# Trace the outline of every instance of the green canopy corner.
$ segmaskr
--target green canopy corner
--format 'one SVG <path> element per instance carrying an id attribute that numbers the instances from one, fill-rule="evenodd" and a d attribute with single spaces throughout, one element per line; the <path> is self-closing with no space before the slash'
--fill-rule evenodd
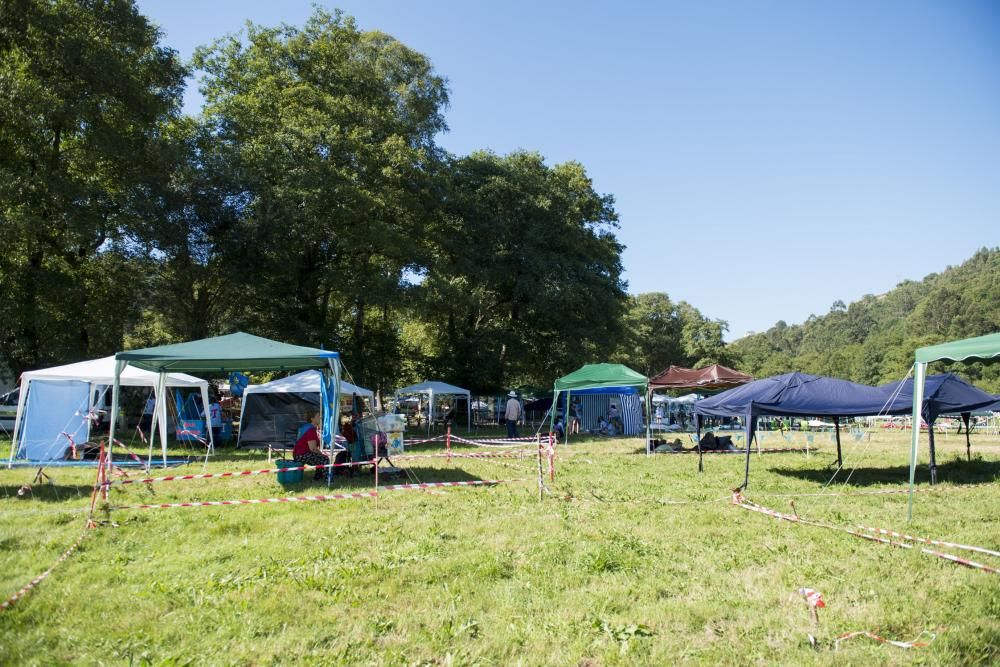
<path id="1" fill-rule="evenodd" d="M 1000 357 L 1000 333 L 995 333 L 982 336 L 955 341 L 919 348 L 915 352 L 915 361 L 920 364 L 945 359 L 957 361 L 961 361 L 972 358 L 986 359 Z"/>
<path id="2" fill-rule="evenodd" d="M 941 360 L 965 361 L 971 359 L 991 359 L 1000 358 L 1000 333 L 984 335 L 915 349 L 913 402 L 911 428 L 910 473 L 909 477 L 908 520 L 912 520 L 913 500 L 918 445 L 920 432 L 921 417 L 927 368 L 928 363 Z M 934 481 L 934 474 L 932 465 L 932 484 Z"/>

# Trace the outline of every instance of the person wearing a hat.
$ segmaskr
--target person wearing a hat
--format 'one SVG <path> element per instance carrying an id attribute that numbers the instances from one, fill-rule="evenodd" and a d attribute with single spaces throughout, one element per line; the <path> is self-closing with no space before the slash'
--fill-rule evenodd
<path id="1" fill-rule="evenodd" d="M 507 429 L 507 437 L 512 438 L 517 437 L 517 423 L 521 416 L 521 405 L 518 399 L 515 391 L 511 390 L 508 395 L 509 397 L 506 403 L 505 414 L 505 418 Z"/>

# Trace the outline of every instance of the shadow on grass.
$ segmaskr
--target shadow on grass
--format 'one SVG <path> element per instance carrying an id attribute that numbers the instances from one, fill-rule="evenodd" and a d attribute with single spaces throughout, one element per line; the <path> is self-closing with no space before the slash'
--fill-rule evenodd
<path id="1" fill-rule="evenodd" d="M 937 465 L 937 478 L 939 483 L 947 483 L 959 485 L 993 482 L 1000 478 L 1000 461 L 973 460 L 973 461 L 953 460 Z M 903 466 L 858 468 L 853 471 L 847 484 L 860 487 L 879 485 L 901 485 L 909 483 L 909 466 Z M 828 483 L 831 473 L 829 468 L 811 469 L 783 468 L 770 468 L 768 472 L 789 477 L 793 477 L 823 484 Z M 916 482 L 921 483 L 929 482 L 929 472 L 926 464 L 921 464 L 917 469 Z M 838 481 L 846 480 L 850 470 L 844 470 L 838 476 Z"/>
<path id="2" fill-rule="evenodd" d="M 379 470 L 379 486 L 413 483 L 422 483 L 468 481 L 483 481 L 482 477 L 470 473 L 460 468 L 431 468 L 406 466 L 398 469 L 399 473 L 389 474 L 384 467 Z M 338 492 L 372 490 L 374 486 L 374 475 L 370 468 L 360 468 L 352 475 L 340 474 L 334 475 L 330 490 Z M 327 488 L 327 478 L 317 479 L 312 478 L 309 472 L 301 482 L 281 485 L 285 488 L 297 490 Z M 503 478 L 522 476 L 515 469 L 504 473 Z"/>
<path id="3" fill-rule="evenodd" d="M 70 484 L 48 483 L 31 483 L 29 478 L 25 478 L 25 486 L 30 486 L 31 490 L 20 498 L 26 501 L 54 502 L 61 503 L 77 499 L 87 500 L 93 490 L 93 485 Z M 18 485 L 2 485 L 0 489 L 0 498 L 10 498 L 17 497 L 20 490 L 25 487 Z"/>

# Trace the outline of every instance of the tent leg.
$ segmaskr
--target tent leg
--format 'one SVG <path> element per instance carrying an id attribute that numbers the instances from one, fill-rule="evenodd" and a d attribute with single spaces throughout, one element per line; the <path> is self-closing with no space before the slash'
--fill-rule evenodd
<path id="1" fill-rule="evenodd" d="M 936 484 L 936 460 L 934 428 L 933 422 L 928 424 L 929 430 L 930 471 L 930 481 L 931 485 Z"/>
<path id="2" fill-rule="evenodd" d="M 695 416 L 696 434 L 696 446 L 698 450 L 698 472 L 703 473 L 703 451 L 700 444 L 701 436 L 701 422 L 700 415 L 696 414 Z"/>
<path id="3" fill-rule="evenodd" d="M 911 441 L 907 521 L 912 520 L 913 499 L 915 480 L 915 475 L 920 427 L 921 410 L 923 403 L 924 386 L 927 366 L 925 362 L 915 362 L 914 369 L 913 399 L 911 429 Z"/>
<path id="4" fill-rule="evenodd" d="M 840 434 L 839 423 L 839 416 L 834 418 L 835 427 L 835 431 L 837 450 L 837 465 L 839 471 L 843 466 L 842 451 Z"/>
<path id="5" fill-rule="evenodd" d="M 967 461 L 971 462 L 971 450 L 970 433 L 970 429 L 971 413 L 963 413 L 962 418 L 965 428 L 965 432 L 967 448 Z"/>
<path id="6" fill-rule="evenodd" d="M 745 456 L 745 478 L 743 483 L 740 488 L 741 491 L 745 490 L 748 486 L 749 480 L 749 471 L 751 455 L 751 437 L 747 436 L 747 442 Z"/>

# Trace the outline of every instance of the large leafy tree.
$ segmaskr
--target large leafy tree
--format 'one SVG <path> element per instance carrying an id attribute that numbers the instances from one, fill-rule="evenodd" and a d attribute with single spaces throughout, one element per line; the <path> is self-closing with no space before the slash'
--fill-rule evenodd
<path id="1" fill-rule="evenodd" d="M 231 179 L 223 200 L 233 213 L 234 223 L 225 236 L 216 239 L 229 277 L 240 279 L 230 298 L 237 304 L 230 324 L 304 343 L 335 345 L 344 351 L 356 379 L 375 385 L 384 383 L 387 370 L 373 359 L 399 356 L 399 330 L 392 311 L 405 293 L 407 272 L 419 269 L 425 261 L 425 227 L 441 196 L 436 175 L 439 156 L 433 137 L 446 127 L 442 113 L 448 101 L 446 85 L 427 59 L 384 33 L 360 31 L 350 17 L 318 9 L 303 27 L 266 28 L 249 24 L 243 34 L 227 37 L 196 53 L 195 66 L 202 71 L 206 106 L 201 121 L 211 141 L 198 160 L 219 165 Z"/>
<path id="2" fill-rule="evenodd" d="M 684 301 L 673 303 L 666 293 L 646 293 L 629 297 L 628 305 L 624 320 L 624 329 L 614 359 L 650 376 L 655 375 L 671 365 L 698 367 L 714 363 L 729 363 L 729 357 L 722 337 L 728 326 L 725 321 L 708 319 L 700 311 Z"/>
<path id="3" fill-rule="evenodd" d="M 149 175 L 163 173 L 156 163 L 164 124 L 177 113 L 184 72 L 173 51 L 159 44 L 160 35 L 128 0 L 0 0 L 0 247 L 0 352 L 15 372 L 46 363 L 118 350 L 124 331 L 131 325 L 141 281 L 133 260 L 141 249 L 137 243 L 143 224 L 142 212 L 156 188 Z"/>
<path id="4" fill-rule="evenodd" d="M 435 345 L 430 366 L 473 389 L 484 391 L 519 385 L 549 385 L 554 377 L 590 360 L 603 360 L 611 351 L 620 332 L 620 319 L 625 298 L 620 255 L 622 248 L 613 234 L 618 222 L 611 196 L 597 194 L 582 165 L 572 162 L 548 167 L 538 153 L 518 152 L 505 156 L 481 151 L 453 161 L 443 213 L 433 235 L 435 256 L 424 278 L 425 313 Z"/>

